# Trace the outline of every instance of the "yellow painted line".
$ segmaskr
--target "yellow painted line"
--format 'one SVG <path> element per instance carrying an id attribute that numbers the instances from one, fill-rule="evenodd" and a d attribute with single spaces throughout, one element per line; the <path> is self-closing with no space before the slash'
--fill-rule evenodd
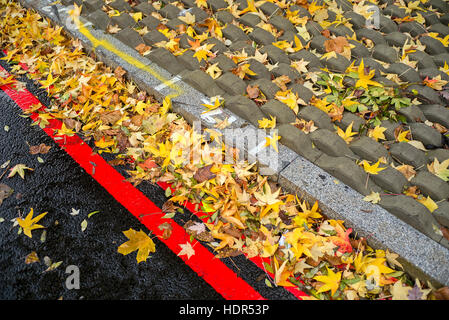
<path id="1" fill-rule="evenodd" d="M 91 43 L 94 49 L 100 46 L 113 53 L 119 57 L 123 60 L 141 70 L 146 72 L 150 74 L 159 80 L 163 84 L 169 87 L 175 91 L 175 93 L 172 93 L 166 96 L 166 98 L 171 99 L 177 97 L 183 93 L 183 91 L 180 87 L 173 83 L 171 79 L 167 79 L 154 69 L 131 56 L 125 53 L 119 49 L 106 39 L 99 39 L 92 34 L 76 16 L 74 21 L 79 30 Z"/>

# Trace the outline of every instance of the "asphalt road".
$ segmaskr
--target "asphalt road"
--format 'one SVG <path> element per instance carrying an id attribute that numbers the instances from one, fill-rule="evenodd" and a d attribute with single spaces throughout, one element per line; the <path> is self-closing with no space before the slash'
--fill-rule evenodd
<path id="1" fill-rule="evenodd" d="M 128 240 L 121 232 L 131 228 L 149 233 L 148 229 L 143 225 L 109 194 L 49 137 L 37 126 L 31 126 L 31 119 L 20 117 L 21 109 L 0 89 L 0 165 L 10 160 L 9 168 L 20 163 L 35 170 L 25 172 L 25 180 L 17 175 L 8 179 L 8 172 L 1 178 L 0 183 L 7 184 L 15 192 L 0 205 L 0 217 L 4 219 L 0 226 L 0 299 L 113 299 L 157 299 L 161 300 L 188 299 L 214 300 L 223 299 L 216 291 L 161 242 L 154 238 L 156 250 L 147 261 L 137 264 L 134 253 L 124 256 L 116 251 L 118 246 Z M 263 280 L 263 271 L 242 256 L 223 259 L 224 263 L 268 299 L 294 299 L 293 295 L 282 288 L 268 288 Z M 46 240 L 41 242 L 42 229 L 33 231 L 33 239 L 18 233 L 18 227 L 13 227 L 12 218 L 27 214 L 33 207 L 35 215 L 44 212 L 49 213 L 39 222 L 46 227 Z M 160 208 L 167 199 L 162 189 L 148 183 L 143 183 L 137 187 Z M 70 275 L 65 269 L 71 265 L 78 267 L 80 272 L 80 289 L 67 289 L 65 282 Z M 30 81 L 26 81 L 28 90 L 40 99 L 43 104 L 48 104 L 48 97 Z M 43 143 L 52 147 L 47 154 L 31 155 L 28 147 Z M 49 272 L 43 260 L 47 256 L 54 262 L 62 261 L 61 266 Z M 41 261 L 26 265 L 25 257 L 34 250 Z M 181 225 L 193 217 L 187 210 L 183 215 L 178 215 L 174 220 Z M 81 231 L 81 222 L 86 219 L 88 223 L 86 230 Z M 75 216 L 71 216 L 72 208 L 81 211 Z M 119 172 L 125 175 L 124 168 L 116 168 Z M 94 211 L 100 211 L 89 218 L 88 214 Z M 6 68 L 5 62 L 0 62 L 2 66 Z M 0 170 L 0 175 L 4 172 L 5 168 Z M 40 163 L 38 157 L 45 161 Z"/>

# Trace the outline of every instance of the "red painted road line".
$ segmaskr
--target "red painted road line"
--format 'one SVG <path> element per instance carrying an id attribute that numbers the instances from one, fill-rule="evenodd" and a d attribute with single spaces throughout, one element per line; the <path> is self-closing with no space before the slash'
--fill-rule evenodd
<path id="1" fill-rule="evenodd" d="M 275 275 L 266 270 L 263 264 L 264 262 L 270 264 L 270 258 L 254 257 L 250 258 L 246 257 L 255 264 L 261 269 L 265 271 L 273 280 Z M 186 208 L 204 222 L 207 222 L 207 218 L 201 218 L 202 215 L 203 217 L 206 213 L 196 210 L 196 205 L 186 200 L 183 205 Z M 302 300 L 301 297 L 308 296 L 305 292 L 301 291 L 298 287 L 294 286 L 295 287 L 283 287 L 288 291 L 294 295 L 298 299 Z M 173 193 L 175 191 L 170 184 L 165 182 L 158 182 L 157 184 L 163 189 L 171 188 Z M 213 212 L 210 212 L 209 215 L 213 215 Z"/>
<path id="2" fill-rule="evenodd" d="M 78 135 L 69 136 L 55 136 L 55 130 L 61 128 L 62 122 L 56 119 L 52 119 L 49 126 L 43 129 L 49 136 L 89 174 L 132 214 L 137 218 L 149 229 L 166 245 L 175 253 L 180 253 L 180 244 L 186 243 L 190 237 L 185 230 L 171 219 L 161 219 L 162 213 L 160 209 L 141 192 L 130 183 L 101 157 L 92 150 Z M 260 300 L 264 299 L 259 293 L 217 258 L 200 243 L 194 240 L 192 244 L 196 253 L 189 260 L 185 255 L 181 256 L 182 260 L 226 299 L 237 300 Z M 0 87 L 23 111 L 34 105 L 41 102 L 27 90 L 17 92 L 8 85 Z M 161 223 L 169 221 L 173 228 L 172 233 L 169 239 L 162 239 L 162 231 L 158 227 Z M 38 114 L 33 113 L 31 117 L 35 122 Z M 0 66 L 0 71 L 7 71 Z M 147 213 L 155 213 L 150 215 Z"/>

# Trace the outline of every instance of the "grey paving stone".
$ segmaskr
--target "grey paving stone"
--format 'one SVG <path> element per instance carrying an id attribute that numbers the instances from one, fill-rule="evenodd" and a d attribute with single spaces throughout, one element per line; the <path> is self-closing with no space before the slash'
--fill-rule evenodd
<path id="1" fill-rule="evenodd" d="M 432 213 L 435 218 L 439 223 L 447 228 L 449 228 L 449 202 L 447 201 L 441 201 L 443 202 L 438 202 L 438 208 L 434 211 Z"/>
<path id="2" fill-rule="evenodd" d="M 91 13 L 97 10 L 101 10 L 101 9 L 104 4 L 103 0 L 85 0 L 83 3 L 83 13 L 85 8 L 87 11 L 87 12 Z"/>
<path id="3" fill-rule="evenodd" d="M 442 106 L 433 104 L 434 105 L 420 105 L 419 107 L 425 115 L 427 119 L 433 122 L 436 122 L 446 127 L 447 128 L 449 128 L 449 109 Z"/>
<path id="4" fill-rule="evenodd" d="M 126 28 L 122 30 L 121 30 L 115 35 L 117 39 L 118 39 L 127 45 L 134 49 L 139 45 L 143 43 L 145 43 L 144 42 L 141 36 L 134 30 L 130 28 Z"/>
<path id="5" fill-rule="evenodd" d="M 249 35 L 250 39 L 261 45 L 267 45 L 271 44 L 275 41 L 275 37 L 269 32 L 261 28 L 257 27 L 253 29 L 253 30 Z"/>
<path id="6" fill-rule="evenodd" d="M 184 70 L 183 66 L 179 63 L 178 62 L 175 56 L 169 51 L 164 48 L 158 48 L 153 50 L 147 55 L 148 59 L 149 59 L 172 74 L 177 74 Z"/>
<path id="7" fill-rule="evenodd" d="M 380 192 L 381 188 L 374 184 L 370 178 L 367 179 L 367 173 L 359 166 L 352 160 L 346 157 L 334 157 L 324 154 L 314 163 L 344 183 L 357 191 L 363 195 L 367 195 L 374 191 L 375 192 Z"/>
<path id="8" fill-rule="evenodd" d="M 399 143 L 395 143 L 391 145 L 389 151 L 393 158 L 398 160 L 403 163 L 411 165 L 417 169 L 425 166 L 427 160 L 424 152 L 416 148 L 410 144 L 405 142 L 401 142 Z"/>
<path id="9" fill-rule="evenodd" d="M 217 56 L 209 61 L 211 65 L 212 64 L 218 63 L 218 66 L 222 71 L 227 72 L 231 70 L 232 69 L 237 67 L 237 65 L 234 61 L 223 54 L 218 54 Z M 249 68 L 252 70 L 254 69 Z"/>
<path id="10" fill-rule="evenodd" d="M 412 22 L 405 22 L 400 24 L 399 26 L 399 30 L 402 32 L 408 33 L 413 37 L 417 37 L 417 36 L 422 34 L 427 33 L 427 30 L 419 23 L 415 21 L 410 21 Z"/>
<path id="11" fill-rule="evenodd" d="M 195 16 L 195 21 L 198 22 L 196 23 L 201 22 L 208 18 L 209 16 L 205 11 L 195 6 L 193 6 L 189 11 L 191 14 Z"/>
<path id="12" fill-rule="evenodd" d="M 370 161 L 377 162 L 379 158 L 384 157 L 388 160 L 390 159 L 389 153 L 385 147 L 381 143 L 377 142 L 373 139 L 366 136 L 362 136 L 358 138 L 355 138 L 349 145 L 350 150 L 356 154 L 362 159 Z"/>
<path id="13" fill-rule="evenodd" d="M 203 59 L 200 63 L 196 57 L 194 57 L 195 52 L 191 50 L 187 50 L 182 54 L 178 56 L 177 55 L 177 60 L 183 65 L 185 69 L 194 70 L 198 70 L 201 66 L 205 67 L 206 63 Z"/>
<path id="14" fill-rule="evenodd" d="M 242 52 L 243 48 L 248 55 L 249 56 L 253 56 L 255 52 L 255 50 L 254 46 L 251 45 L 249 39 L 247 40 L 243 40 L 237 41 L 233 43 L 229 46 L 229 51 L 234 52 Z"/>
<path id="15" fill-rule="evenodd" d="M 226 11 L 220 11 L 216 13 L 216 17 L 218 21 L 224 24 L 230 24 L 234 19 L 234 17 L 230 12 Z"/>
<path id="16" fill-rule="evenodd" d="M 346 130 L 346 129 L 352 122 L 352 131 L 359 132 L 359 129 L 365 124 L 365 120 L 361 117 L 357 115 L 347 111 L 344 111 L 343 114 L 341 121 L 336 121 L 333 123 L 342 129 L 342 130 Z"/>
<path id="17" fill-rule="evenodd" d="M 271 80 L 271 73 L 265 66 L 265 65 L 258 61 L 254 59 L 249 59 L 245 62 L 250 64 L 250 70 L 257 74 L 255 75 L 250 75 L 249 78 L 257 80 L 258 79 L 262 79 L 264 78 L 268 80 Z"/>
<path id="18" fill-rule="evenodd" d="M 372 41 L 376 45 L 382 45 L 380 44 L 386 45 L 387 43 L 383 36 L 380 32 L 379 32 L 372 29 L 363 28 L 365 29 L 360 29 L 356 31 L 356 36 L 359 41 L 363 39 L 364 38 L 366 38 Z"/>
<path id="19" fill-rule="evenodd" d="M 270 2 L 264 2 L 259 8 L 265 15 L 270 16 L 280 11 L 281 9 L 277 6 L 274 4 Z"/>
<path id="20" fill-rule="evenodd" d="M 384 190 L 397 194 L 403 193 L 405 187 L 409 185 L 407 180 L 404 175 L 397 170 L 389 166 L 382 166 L 381 167 L 386 168 L 375 175 L 371 175 L 370 178 L 380 187 Z"/>
<path id="21" fill-rule="evenodd" d="M 157 30 L 151 30 L 143 36 L 143 39 L 146 45 L 151 46 L 152 46 L 157 43 L 163 41 L 169 41 L 169 39 L 163 34 Z"/>
<path id="22" fill-rule="evenodd" d="M 382 14 L 380 14 L 379 18 L 380 26 L 379 31 L 388 34 L 393 32 L 397 32 L 399 29 L 396 23 L 389 18 Z"/>
<path id="23" fill-rule="evenodd" d="M 119 11 L 120 12 L 127 11 L 131 11 L 131 7 L 126 1 L 122 0 L 116 0 L 108 4 L 111 7 Z"/>
<path id="24" fill-rule="evenodd" d="M 165 24 L 168 28 L 175 31 L 179 29 L 181 25 L 186 25 L 185 22 L 184 22 L 178 18 L 175 18 L 171 19 L 167 22 Z"/>
<path id="25" fill-rule="evenodd" d="M 231 72 L 227 72 L 222 74 L 219 78 L 215 80 L 218 86 L 229 94 L 232 95 L 244 94 L 247 86 L 244 81 Z"/>
<path id="26" fill-rule="evenodd" d="M 100 10 L 96 10 L 96 11 L 88 15 L 86 19 L 94 24 L 94 26 L 98 29 L 105 31 L 110 23 L 110 19 L 108 15 L 104 12 Z"/>
<path id="27" fill-rule="evenodd" d="M 241 40 L 249 40 L 248 36 L 247 36 L 243 30 L 236 26 L 232 24 L 228 24 L 225 28 L 222 29 L 223 36 L 227 39 L 232 40 L 230 41 L 235 42 Z"/>
<path id="28" fill-rule="evenodd" d="M 205 41 L 208 44 L 214 44 L 214 45 L 211 49 L 212 52 L 217 53 L 223 53 L 227 51 L 228 51 L 228 49 L 224 43 L 218 39 L 216 38 L 211 37 Z"/>
<path id="29" fill-rule="evenodd" d="M 352 11 L 353 8 L 352 3 L 347 0 L 336 0 L 337 6 L 343 10 L 344 12 L 351 11 Z"/>
<path id="30" fill-rule="evenodd" d="M 380 126 L 388 129 L 384 131 L 385 138 L 386 137 L 389 141 L 395 140 L 394 130 L 400 125 L 399 123 L 388 120 L 382 120 Z"/>
<path id="31" fill-rule="evenodd" d="M 298 33 L 290 31 L 285 31 L 281 36 L 277 38 L 277 41 L 286 41 L 290 43 L 294 43 L 295 39 L 295 35 L 297 37 L 303 46 L 305 46 L 307 43 Z"/>
<path id="32" fill-rule="evenodd" d="M 354 31 L 344 25 L 340 25 L 334 26 L 336 25 L 332 25 L 327 28 L 333 35 L 338 36 L 347 37 L 351 37 L 354 35 Z"/>
<path id="33" fill-rule="evenodd" d="M 399 78 L 403 81 L 408 82 L 418 82 L 422 81 L 417 71 L 414 70 L 414 69 L 407 65 L 399 62 L 400 63 L 392 63 L 388 69 L 387 70 L 388 74 L 389 73 L 397 74 Z"/>
<path id="34" fill-rule="evenodd" d="M 183 3 L 185 7 L 190 8 L 194 7 L 195 5 L 195 4 L 194 0 L 180 0 L 181 3 Z"/>
<path id="35" fill-rule="evenodd" d="M 331 156 L 338 157 L 350 156 L 354 158 L 354 154 L 343 139 L 334 132 L 326 129 L 319 129 L 309 134 L 309 135 L 313 143 L 317 147 L 323 152 Z"/>
<path id="36" fill-rule="evenodd" d="M 431 25 L 428 30 L 430 32 L 435 32 L 439 34 L 439 36 L 444 38 L 448 33 L 449 35 L 449 26 L 445 25 L 441 23 L 437 23 Z"/>
<path id="37" fill-rule="evenodd" d="M 449 12 L 449 7 L 447 3 L 441 0 L 430 0 L 422 5 L 426 6 L 424 7 L 428 7 L 432 6 L 434 8 L 438 9 L 440 13 L 445 13 Z"/>
<path id="38" fill-rule="evenodd" d="M 445 25 L 449 25 L 449 13 L 445 13 L 447 14 L 442 15 L 439 19 L 440 22 Z"/>
<path id="39" fill-rule="evenodd" d="M 310 48 L 314 49 L 318 52 L 323 54 L 326 53 L 325 46 L 325 42 L 329 39 L 320 34 L 313 36 L 313 37 L 310 42 Z"/>
<path id="40" fill-rule="evenodd" d="M 300 109 L 298 113 L 298 118 L 303 119 L 307 121 L 313 120 L 315 125 L 319 128 L 331 130 L 335 130 L 334 129 L 333 125 L 328 115 L 323 111 L 313 106 L 307 106 L 305 107 Z"/>
<path id="41" fill-rule="evenodd" d="M 321 33 L 323 30 L 323 29 L 317 22 L 310 20 L 305 24 L 307 32 L 313 37 L 321 35 Z"/>
<path id="42" fill-rule="evenodd" d="M 426 116 L 424 114 L 420 108 L 420 107 L 413 105 L 412 106 L 400 108 L 398 111 L 398 113 L 404 116 L 407 120 L 407 122 L 423 122 L 427 120 Z"/>
<path id="43" fill-rule="evenodd" d="M 289 84 L 288 89 L 290 89 L 293 93 L 297 94 L 299 98 L 301 98 L 304 102 L 309 103 L 309 102 L 312 98 L 314 95 L 312 91 L 306 87 L 298 83 L 292 83 L 294 84 Z"/>
<path id="44" fill-rule="evenodd" d="M 274 46 L 275 45 L 270 44 L 265 46 L 260 49 L 260 52 L 264 54 L 267 53 L 268 57 L 274 65 L 277 62 L 290 64 L 290 60 L 286 53 L 285 52 L 279 48 Z"/>
<path id="45" fill-rule="evenodd" d="M 286 31 L 297 32 L 295 27 L 288 19 L 283 17 L 280 15 L 274 15 L 269 19 L 269 23 L 273 25 L 277 30 L 282 30 Z"/>
<path id="46" fill-rule="evenodd" d="M 289 57 L 291 61 L 298 61 L 303 60 L 309 62 L 306 66 L 307 69 L 314 67 L 320 68 L 323 66 L 321 62 L 318 57 L 309 51 L 305 49 L 302 49 L 297 52 L 289 54 L 288 57 Z"/>
<path id="47" fill-rule="evenodd" d="M 115 16 L 111 17 L 111 24 L 113 25 L 117 25 L 122 29 L 126 28 L 127 27 L 132 27 L 136 26 L 137 23 L 136 22 L 128 13 L 123 13 L 118 16 Z"/>
<path id="48" fill-rule="evenodd" d="M 419 37 L 420 42 L 424 45 L 426 46 L 425 51 L 426 52 L 431 55 L 435 55 L 445 53 L 447 53 L 446 47 L 438 40 L 433 38 L 429 36 L 423 36 Z"/>
<path id="49" fill-rule="evenodd" d="M 435 129 L 423 123 L 410 123 L 410 128 L 411 134 L 414 139 L 422 142 L 426 148 L 441 147 L 443 143 L 443 139 L 442 134 Z"/>
<path id="50" fill-rule="evenodd" d="M 152 12 L 156 12 L 156 10 L 150 3 L 146 2 L 142 2 L 137 5 L 138 6 L 133 7 L 133 11 L 138 12 L 142 12 L 144 15 L 149 16 L 150 16 Z"/>
<path id="51" fill-rule="evenodd" d="M 239 95 L 225 101 L 225 106 L 234 113 L 239 116 L 253 124 L 254 126 L 259 127 L 258 120 L 262 120 L 265 116 L 264 114 L 254 101 L 251 100 L 243 96 Z"/>
<path id="52" fill-rule="evenodd" d="M 420 171 L 410 181 L 412 185 L 416 185 L 423 194 L 431 197 L 433 201 L 446 200 L 449 196 L 449 184 L 440 178 L 433 174 L 429 172 L 425 171 Z"/>
<path id="53" fill-rule="evenodd" d="M 165 18 L 172 19 L 177 18 L 181 10 L 175 6 L 171 4 L 168 4 L 159 10 L 159 13 Z"/>
<path id="54" fill-rule="evenodd" d="M 412 93 L 416 98 L 417 96 L 418 100 L 424 104 L 443 104 L 443 102 L 439 94 L 433 89 L 427 86 L 421 85 L 410 85 L 404 90 Z"/>
<path id="55" fill-rule="evenodd" d="M 282 124 L 277 127 L 279 136 L 281 136 L 280 142 L 300 155 L 306 159 L 312 162 L 316 161 L 322 154 L 322 152 L 316 148 L 312 148 L 312 142 L 309 136 L 299 129 L 294 126 L 290 124 Z"/>
<path id="56" fill-rule="evenodd" d="M 429 150 L 426 155 L 429 163 L 433 162 L 435 159 L 436 158 L 440 163 L 448 159 L 449 159 L 449 149 L 444 149 L 440 148 L 442 149 L 437 149 Z"/>
<path id="57" fill-rule="evenodd" d="M 195 40 L 189 36 L 185 33 L 175 37 L 179 39 L 179 47 L 183 49 L 187 49 L 192 47 L 191 46 L 188 40 L 193 41 Z"/>
<path id="58" fill-rule="evenodd" d="M 248 7 L 248 5 L 246 1 L 244 0 L 235 0 L 234 3 L 238 5 L 238 9 L 241 10 L 242 10 Z"/>
<path id="59" fill-rule="evenodd" d="M 432 58 L 436 66 L 440 67 L 444 67 L 444 65 L 446 62 L 448 66 L 449 64 L 449 53 L 444 53 L 440 54 L 432 56 Z"/>
<path id="60" fill-rule="evenodd" d="M 417 64 L 418 70 L 426 68 L 431 68 L 436 67 L 434 60 L 435 56 L 431 56 L 428 54 L 422 51 L 416 51 L 407 55 L 411 61 L 415 61 L 419 62 Z"/>
<path id="61" fill-rule="evenodd" d="M 404 8 L 401 8 L 395 5 L 389 5 L 384 9 L 382 10 L 383 14 L 389 16 L 390 16 L 393 18 L 403 18 L 406 16 L 406 12 Z"/>
<path id="62" fill-rule="evenodd" d="M 385 40 L 387 41 L 388 45 L 397 47 L 402 48 L 407 41 L 409 41 L 410 44 L 411 38 L 411 37 L 401 32 L 392 32 L 385 36 Z"/>
<path id="63" fill-rule="evenodd" d="M 418 72 L 423 80 L 427 78 L 432 79 L 438 77 L 440 77 L 442 80 L 449 81 L 449 75 L 444 72 L 440 70 L 436 67 L 432 68 L 428 68 L 420 69 Z"/>
<path id="64" fill-rule="evenodd" d="M 343 14 L 344 17 L 349 20 L 349 22 L 353 25 L 353 29 L 356 30 L 360 29 L 365 28 L 366 23 L 366 19 L 361 15 L 352 11 L 348 11 Z"/>
<path id="65" fill-rule="evenodd" d="M 332 57 L 328 59 L 323 59 L 321 60 L 324 65 L 332 72 L 341 73 L 345 73 L 346 69 L 350 66 L 350 61 L 345 57 L 337 53 L 336 54 L 336 58 Z"/>
<path id="66" fill-rule="evenodd" d="M 271 72 L 275 77 L 279 77 L 285 75 L 289 77 L 292 82 L 293 82 L 300 77 L 300 75 L 297 70 L 293 68 L 289 65 L 291 64 L 282 63 L 279 63 L 277 67 L 271 70 Z"/>
<path id="67" fill-rule="evenodd" d="M 441 236 L 436 235 L 433 226 L 437 227 L 438 223 L 432 215 L 430 215 L 426 207 L 412 198 L 404 195 L 395 195 L 393 196 L 382 196 L 381 199 L 380 205 L 400 219 L 427 235 L 431 238 L 438 241 L 441 239 Z"/>
<path id="68" fill-rule="evenodd" d="M 360 58 L 369 57 L 371 54 L 369 50 L 362 44 L 358 41 L 354 40 L 350 39 L 352 40 L 348 40 L 349 43 L 355 46 L 355 47 L 351 49 L 351 57 L 356 58 Z"/>
<path id="69" fill-rule="evenodd" d="M 149 16 L 144 18 L 140 21 L 139 22 L 140 24 L 148 27 L 148 29 L 153 30 L 155 30 L 158 25 L 162 23 L 156 18 L 152 16 Z"/>
<path id="70" fill-rule="evenodd" d="M 220 9 L 226 8 L 228 6 L 226 2 L 223 0 L 208 0 L 209 7 L 210 6 L 213 10 L 214 12 L 218 11 Z"/>
<path id="71" fill-rule="evenodd" d="M 440 23 L 440 21 L 437 14 L 435 12 L 427 11 L 425 12 L 421 12 L 421 15 L 424 17 L 426 25 L 429 26 Z"/>
<path id="72" fill-rule="evenodd" d="M 255 28 L 257 24 L 258 24 L 261 22 L 261 18 L 259 16 L 252 12 L 247 12 L 249 13 L 245 13 L 242 17 L 241 15 L 240 19 L 239 19 L 242 24 L 250 27 Z"/>
<path id="73" fill-rule="evenodd" d="M 265 78 L 261 78 L 250 82 L 252 86 L 256 85 L 258 86 L 260 91 L 268 98 L 266 99 L 274 99 L 276 93 L 280 90 L 278 86 L 276 85 L 271 81 Z"/>
<path id="74" fill-rule="evenodd" d="M 204 72 L 200 70 L 196 70 L 183 73 L 183 80 L 195 89 L 208 96 L 211 97 L 219 95 L 224 96 L 225 91 L 217 86 L 217 85 L 209 75 Z"/>
<path id="75" fill-rule="evenodd" d="M 307 17 L 311 18 L 310 12 L 305 8 L 301 6 L 295 4 L 290 6 L 290 11 L 293 12 L 297 11 L 296 15 L 299 17 L 303 17 L 307 16 Z"/>
<path id="76" fill-rule="evenodd" d="M 282 124 L 286 123 L 289 124 L 295 122 L 296 116 L 292 109 L 283 103 L 275 99 L 271 99 L 259 108 L 263 111 L 269 120 L 269 116 L 277 117 L 276 118 L 277 123 Z"/>
<path id="77" fill-rule="evenodd" d="M 389 87 L 399 87 L 399 85 L 393 81 L 386 78 L 386 77 L 380 76 L 382 77 L 376 77 L 372 79 L 374 81 L 384 85 L 384 86 Z"/>

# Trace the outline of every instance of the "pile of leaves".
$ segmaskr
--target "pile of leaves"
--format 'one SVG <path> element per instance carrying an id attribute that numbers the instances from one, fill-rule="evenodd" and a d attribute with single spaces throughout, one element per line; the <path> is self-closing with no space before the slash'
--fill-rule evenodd
<path id="1" fill-rule="evenodd" d="M 170 198 L 163 209 L 173 214 L 188 201 L 196 204 L 206 222 L 186 224 L 185 229 L 193 237 L 214 248 L 220 258 L 244 254 L 248 257 L 262 257 L 269 261 L 264 264 L 266 271 L 274 274 L 274 280 L 267 279 L 267 286 L 297 286 L 317 299 L 441 299 L 447 288 L 437 290 L 430 285 L 412 279 L 404 272 L 396 254 L 371 248 L 363 238 L 355 238 L 351 229 L 346 228 L 343 221 L 327 219 L 321 214 L 317 202 L 312 205 L 294 195 L 283 193 L 279 187 L 258 173 L 255 165 L 238 159 L 238 153 L 222 144 L 219 133 L 210 129 L 202 133 L 196 132 L 180 115 L 170 112 L 171 100 L 165 99 L 161 104 L 127 80 L 123 68 L 112 70 L 84 51 L 80 42 L 65 35 L 61 27 L 53 26 L 34 11 L 25 9 L 15 2 L 0 0 L 1 47 L 7 50 L 7 56 L 3 58 L 13 66 L 14 79 L 0 77 L 1 84 L 8 83 L 19 91 L 25 86 L 14 77 L 25 75 L 39 83 L 53 99 L 44 111 L 39 104 L 30 109 L 39 113 L 37 124 L 45 128 L 49 119 L 60 119 L 64 125 L 55 133 L 59 135 L 79 135 L 87 142 L 93 143 L 99 153 L 112 153 L 117 156 L 111 163 L 117 165 L 129 165 L 129 180 L 136 184 L 146 181 L 171 183 L 172 187 L 167 194 Z M 137 262 L 145 261 L 149 253 L 155 250 L 154 244 L 138 231 L 129 230 L 124 233 L 130 240 L 119 247 L 119 253 L 126 254 L 138 249 Z M 224 151 L 235 153 L 235 164 L 223 164 Z M 195 250 L 186 243 L 181 254 L 193 255 Z M 191 161 L 193 154 L 202 156 Z M 169 229 L 163 224 L 159 227 Z"/>

